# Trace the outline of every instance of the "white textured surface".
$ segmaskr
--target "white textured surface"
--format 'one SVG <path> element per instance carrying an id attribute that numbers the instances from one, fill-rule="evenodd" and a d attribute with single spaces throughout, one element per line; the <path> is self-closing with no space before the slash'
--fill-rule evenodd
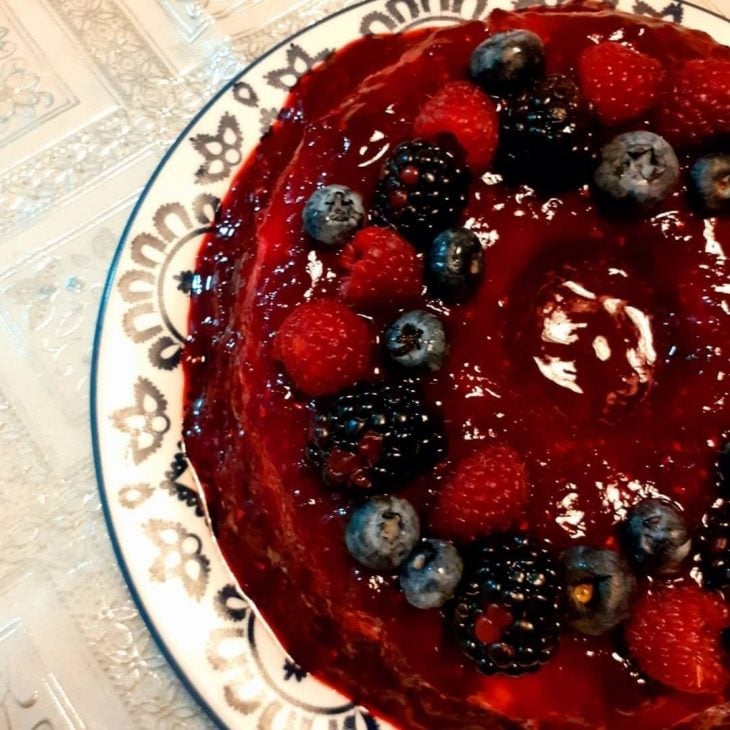
<path id="1" fill-rule="evenodd" d="M 346 3 L 305 0 L 296 11 L 284 0 L 0 0 L 0 463 L 2 467 L 0 529 L 0 705 L 12 728 L 48 727 L 65 728 L 202 728 L 210 725 L 164 661 L 138 615 L 117 568 L 102 517 L 91 460 L 88 409 L 88 375 L 92 333 L 104 278 L 116 243 L 135 199 L 166 147 L 208 97 L 247 62 L 285 36 Z M 694 0 L 696 4 L 727 14 L 726 0 Z"/>
<path id="2" fill-rule="evenodd" d="M 306 0 L 295 13 L 289 1 L 209 0 L 0 0 L 0 462 L 2 466 L 0 530 L 0 714 L 14 728 L 203 728 L 211 725 L 166 663 L 139 616 L 118 569 L 101 512 L 90 449 L 88 383 L 93 330 L 104 280 L 116 244 L 135 199 L 167 147 L 203 103 L 244 65 L 279 40 L 343 4 Z"/>

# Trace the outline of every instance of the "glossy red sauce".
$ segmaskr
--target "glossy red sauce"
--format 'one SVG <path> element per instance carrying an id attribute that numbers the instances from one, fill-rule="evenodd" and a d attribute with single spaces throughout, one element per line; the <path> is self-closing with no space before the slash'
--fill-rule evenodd
<path id="1" fill-rule="evenodd" d="M 330 684 L 403 728 L 497 728 L 536 718 L 543 727 L 666 728 L 724 698 L 682 694 L 633 678 L 613 637 L 588 638 L 564 629 L 556 657 L 536 674 L 518 679 L 482 676 L 459 652 L 439 611 L 420 611 L 405 603 L 394 576 L 373 575 L 357 567 L 345 550 L 343 535 L 349 499 L 328 491 L 302 461 L 313 404 L 294 393 L 271 353 L 272 338 L 286 314 L 304 300 L 335 295 L 341 276 L 334 253 L 313 247 L 301 231 L 301 206 L 319 183 L 343 182 L 370 199 L 386 150 L 412 135 L 412 121 L 423 101 L 447 80 L 465 78 L 471 51 L 490 31 L 528 26 L 546 42 L 549 70 L 571 72 L 589 39 L 621 38 L 662 60 L 670 73 L 684 58 L 730 53 L 703 34 L 656 21 L 607 12 L 494 12 L 487 22 L 393 36 L 369 36 L 344 48 L 298 83 L 273 130 L 263 139 L 224 202 L 216 234 L 201 248 L 197 269 L 207 286 L 192 302 L 190 343 L 184 356 L 187 381 L 186 448 L 203 484 L 219 543 L 234 573 L 295 659 Z M 452 308 L 424 300 L 446 323 L 452 351 L 444 369 L 425 379 L 426 396 L 444 409 L 450 457 L 434 471 L 403 490 L 429 526 L 429 512 L 442 480 L 455 461 L 486 441 L 508 442 L 524 455 L 534 489 L 525 529 L 561 549 L 572 544 L 613 545 L 616 524 L 626 507 L 647 494 L 662 493 L 682 503 L 693 528 L 715 496 L 713 468 L 719 441 L 730 422 L 726 382 L 730 344 L 730 273 L 721 249 L 730 247 L 730 220 L 702 219 L 691 211 L 680 189 L 649 216 L 630 220 L 601 213 L 586 189 L 547 199 L 493 180 L 473 182 L 465 219 L 485 243 L 485 280 L 474 300 Z M 362 312 L 378 333 L 399 314 L 398 310 Z M 567 377 L 560 361 L 575 363 L 569 386 L 555 384 L 536 364 L 536 357 L 552 377 Z M 678 149 L 685 168 L 691 155 Z M 579 327 L 566 331 L 565 316 Z"/>

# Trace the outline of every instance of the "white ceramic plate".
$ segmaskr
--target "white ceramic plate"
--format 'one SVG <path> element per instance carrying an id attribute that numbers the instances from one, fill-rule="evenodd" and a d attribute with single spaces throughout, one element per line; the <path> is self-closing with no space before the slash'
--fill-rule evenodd
<path id="1" fill-rule="evenodd" d="M 284 653 L 238 589 L 218 551 L 202 511 L 198 491 L 181 450 L 183 376 L 178 362 L 186 335 L 188 299 L 197 250 L 212 223 L 217 206 L 240 167 L 271 122 L 297 79 L 330 51 L 335 41 L 339 46 L 366 33 L 400 31 L 417 26 L 484 17 L 490 10 L 540 4 L 530 0 L 371 0 L 342 11 L 297 34 L 266 53 L 216 95 L 196 117 L 162 160 L 134 209 L 113 260 L 98 320 L 91 385 L 93 438 L 99 487 L 111 536 L 125 577 L 149 628 L 186 685 L 219 724 L 232 728 L 324 730 L 373 730 L 386 725 L 308 675 Z M 720 41 L 730 45 L 730 22 L 687 2 L 664 0 L 613 0 L 619 9 L 663 18 L 708 31 Z"/>

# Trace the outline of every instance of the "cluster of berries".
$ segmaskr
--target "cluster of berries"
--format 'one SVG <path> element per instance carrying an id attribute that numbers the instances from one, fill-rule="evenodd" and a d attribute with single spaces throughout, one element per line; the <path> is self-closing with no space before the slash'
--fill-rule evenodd
<path id="1" fill-rule="evenodd" d="M 284 321 L 275 338 L 273 351 L 300 392 L 318 399 L 307 457 L 329 487 L 347 492 L 358 500 L 346 527 L 345 544 L 356 561 L 374 571 L 398 571 L 405 599 L 420 609 L 444 607 L 463 650 L 483 672 L 517 675 L 539 669 L 556 651 L 562 622 L 587 635 L 600 635 L 623 626 L 626 645 L 644 673 L 681 691 L 700 692 L 721 690 L 727 677 L 721 661 L 720 632 L 730 625 L 730 611 L 718 596 L 693 585 L 659 587 L 635 602 L 637 577 L 650 576 L 658 587 L 662 579 L 674 576 L 693 550 L 682 512 L 668 500 L 648 498 L 633 506 L 618 529 L 622 552 L 579 545 L 555 557 L 547 546 L 518 530 L 531 496 L 528 475 L 520 455 L 507 445 L 489 445 L 457 464 L 439 494 L 429 525 L 438 538 L 422 538 L 420 519 L 409 501 L 389 494 L 442 461 L 447 448 L 442 416 L 423 401 L 414 374 L 439 371 L 448 356 L 448 333 L 436 313 L 421 308 L 405 312 L 382 333 L 385 357 L 407 376 L 376 383 L 366 382 L 373 367 L 373 339 L 368 322 L 349 308 L 375 305 L 403 308 L 425 296 L 450 304 L 468 299 L 483 277 L 482 245 L 474 232 L 459 226 L 473 178 L 494 167 L 507 181 L 552 190 L 590 182 L 599 199 L 644 209 L 675 191 L 681 170 L 670 141 L 707 141 L 730 134 L 730 61 L 688 60 L 671 86 L 660 61 L 611 40 L 588 47 L 579 61 L 577 77 L 547 75 L 543 40 L 526 29 L 492 35 L 472 52 L 469 80 L 449 82 L 424 104 L 414 122 L 415 139 L 397 145 L 386 160 L 368 212 L 360 193 L 336 183 L 316 190 L 303 208 L 303 229 L 316 243 L 341 248 L 338 261 L 345 272 L 337 300 L 319 300 L 300 305 Z M 730 509 L 724 501 L 711 509 L 698 542 L 705 588 L 730 587 Z M 715 150 L 694 162 L 687 185 L 702 213 L 727 212 L 730 205 L 730 154 Z M 600 133 L 649 114 L 664 136 L 644 129 L 620 134 L 599 149 Z M 670 115 L 660 103 L 667 93 L 677 95 Z"/>

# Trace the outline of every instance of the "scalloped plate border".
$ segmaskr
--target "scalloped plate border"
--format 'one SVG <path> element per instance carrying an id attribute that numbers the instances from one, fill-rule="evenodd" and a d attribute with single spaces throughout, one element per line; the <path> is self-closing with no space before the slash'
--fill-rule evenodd
<path id="1" fill-rule="evenodd" d="M 390 727 L 315 679 L 284 652 L 254 608 L 241 593 L 219 553 L 205 516 L 197 484 L 181 450 L 182 394 L 183 382 L 179 362 L 185 335 L 189 296 L 200 284 L 194 272 L 195 257 L 200 243 L 213 224 L 217 207 L 239 169 L 275 117 L 296 79 L 329 54 L 332 37 L 343 44 L 364 34 L 483 17 L 492 9 L 556 3 L 516 0 L 366 0 L 327 17 L 279 43 L 222 88 L 192 120 L 160 162 L 135 206 L 113 258 L 100 305 L 91 368 L 91 423 L 94 459 L 102 506 L 116 556 L 131 593 L 149 630 L 189 691 L 218 725 L 234 728 L 268 730 L 277 727 L 296 727 L 302 730 L 373 730 Z M 720 41 L 730 45 L 730 20 L 683 0 L 617 0 L 617 8 L 663 18 L 708 31 Z"/>

